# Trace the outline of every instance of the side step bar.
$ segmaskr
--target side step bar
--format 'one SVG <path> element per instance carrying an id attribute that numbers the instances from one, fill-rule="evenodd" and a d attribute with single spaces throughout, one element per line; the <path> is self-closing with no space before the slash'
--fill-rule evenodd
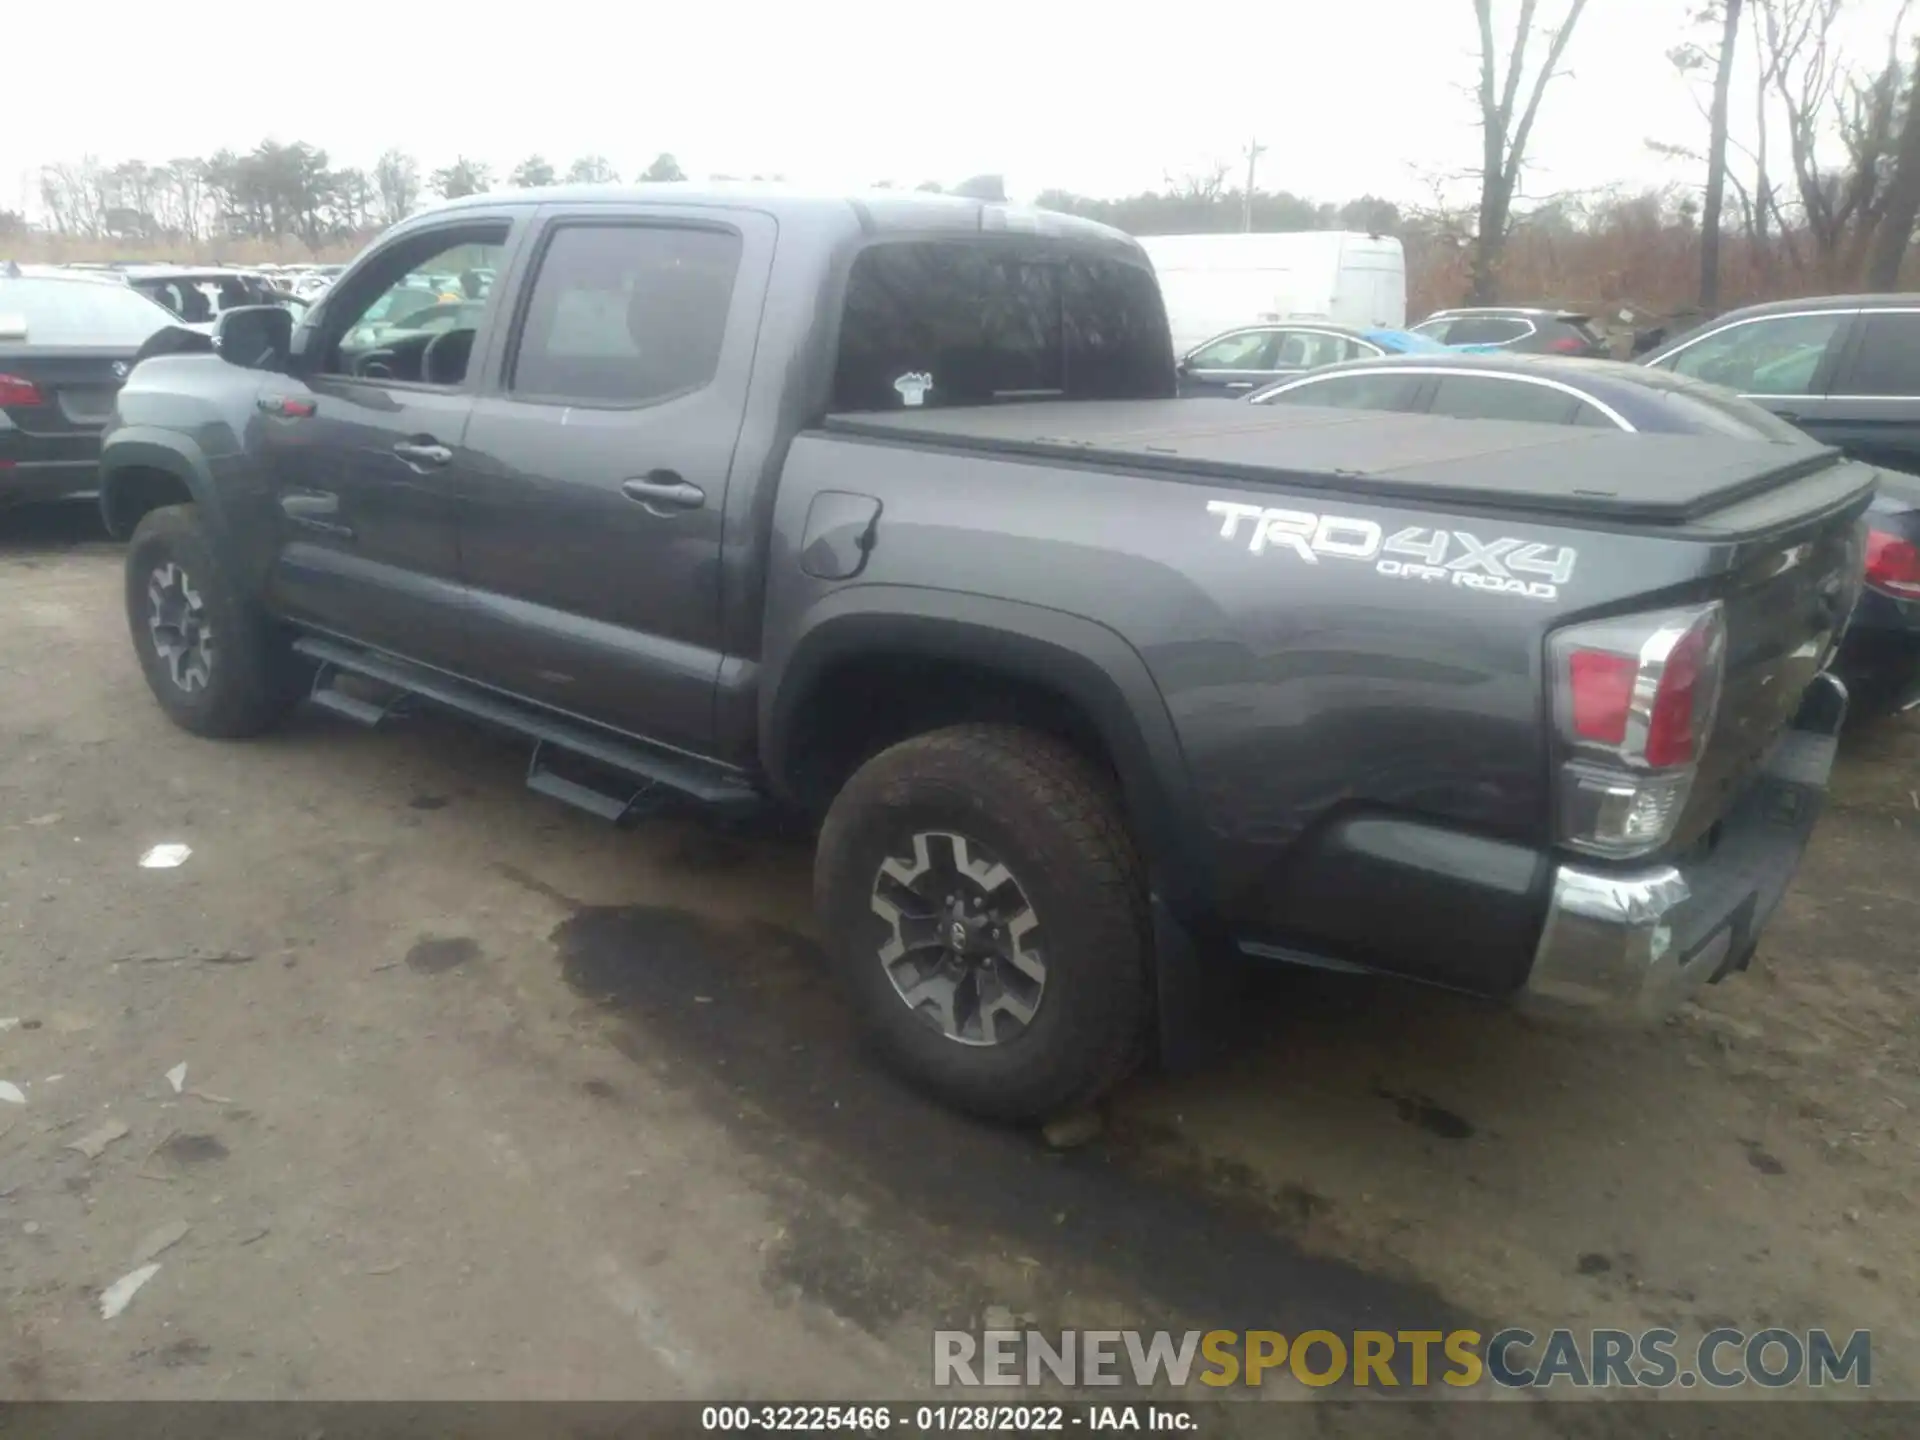
<path id="1" fill-rule="evenodd" d="M 716 806 L 738 809 L 759 806 L 762 797 L 742 774 L 677 753 L 645 747 L 423 667 L 321 637 L 304 637 L 294 641 L 294 651 L 319 664 L 310 700 L 320 707 L 371 728 L 392 715 L 413 696 L 535 742 L 527 776 L 529 788 L 617 823 L 640 812 L 661 788 Z M 612 794 L 556 773 L 543 762 L 551 752 L 571 755 L 637 783 Z M 385 707 L 338 690 L 330 684 L 335 671 L 365 677 L 403 693 Z"/>

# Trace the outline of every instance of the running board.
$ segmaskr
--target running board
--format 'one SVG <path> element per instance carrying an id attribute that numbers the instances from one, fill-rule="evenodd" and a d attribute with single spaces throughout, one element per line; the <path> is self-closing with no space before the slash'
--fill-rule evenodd
<path id="1" fill-rule="evenodd" d="M 660 787 L 711 805 L 733 808 L 757 807 L 762 798 L 743 775 L 682 754 L 647 748 L 444 674 L 332 640 L 308 636 L 295 641 L 294 651 L 320 664 L 311 699 L 321 707 L 367 726 L 377 725 L 412 696 L 535 742 L 526 781 L 531 789 L 617 823 L 649 809 Z M 549 751 L 573 756 L 637 783 L 612 794 L 555 772 L 544 763 Z M 326 683 L 334 670 L 365 677 L 402 692 L 400 700 L 383 707 L 340 692 Z"/>

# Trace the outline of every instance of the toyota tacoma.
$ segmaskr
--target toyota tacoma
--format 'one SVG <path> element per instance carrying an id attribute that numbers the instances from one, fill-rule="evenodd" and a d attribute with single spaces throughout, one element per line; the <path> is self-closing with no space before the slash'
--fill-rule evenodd
<path id="1" fill-rule="evenodd" d="M 675 795 L 738 810 L 770 803 L 815 817 L 818 924 L 866 1034 L 887 1060 L 945 1101 L 994 1118 L 1041 1118 L 1089 1101 L 1201 1012 L 1192 999 L 1237 955 L 1648 1014 L 1746 965 L 1809 840 L 1847 699 L 1825 670 L 1858 594 L 1873 472 L 1820 445 L 1183 400 L 1155 276 L 1137 243 L 1107 228 L 1048 213 L 939 195 L 820 196 L 674 186 L 471 197 L 410 219 L 377 240 L 299 320 L 277 307 L 228 311 L 203 353 L 153 353 L 128 378 L 103 446 L 102 509 L 126 548 L 126 616 L 152 694 L 175 723 L 203 737 L 252 736 L 304 699 L 368 725 L 426 704 L 523 736 L 534 790 L 620 821 Z M 362 323 L 424 275 L 492 271 L 486 297 L 400 330 Z"/>

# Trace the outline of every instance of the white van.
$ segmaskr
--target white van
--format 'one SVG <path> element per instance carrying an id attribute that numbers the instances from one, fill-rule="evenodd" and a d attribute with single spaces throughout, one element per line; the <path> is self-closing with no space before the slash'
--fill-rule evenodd
<path id="1" fill-rule="evenodd" d="M 1137 237 L 1155 267 L 1169 318 L 1176 353 L 1182 355 L 1209 338 L 1233 328 L 1284 319 L 1315 318 L 1362 329 L 1403 329 L 1406 321 L 1406 269 L 1403 247 L 1397 238 L 1359 233 L 1357 232 L 1238 233 Z"/>

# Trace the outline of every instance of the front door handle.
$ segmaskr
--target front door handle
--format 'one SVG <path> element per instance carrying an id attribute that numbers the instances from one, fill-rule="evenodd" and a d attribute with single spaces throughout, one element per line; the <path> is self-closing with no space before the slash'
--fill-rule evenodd
<path id="1" fill-rule="evenodd" d="M 703 488 L 686 481 L 672 470 L 656 470 L 643 477 L 625 481 L 620 488 L 625 496 L 642 504 L 652 513 L 663 514 L 673 510 L 693 510 L 704 505 L 706 497 Z"/>
<path id="2" fill-rule="evenodd" d="M 434 468 L 442 467 L 451 462 L 452 450 L 427 436 L 419 439 L 399 442 L 393 445 L 392 450 L 395 455 L 413 465 Z"/>

